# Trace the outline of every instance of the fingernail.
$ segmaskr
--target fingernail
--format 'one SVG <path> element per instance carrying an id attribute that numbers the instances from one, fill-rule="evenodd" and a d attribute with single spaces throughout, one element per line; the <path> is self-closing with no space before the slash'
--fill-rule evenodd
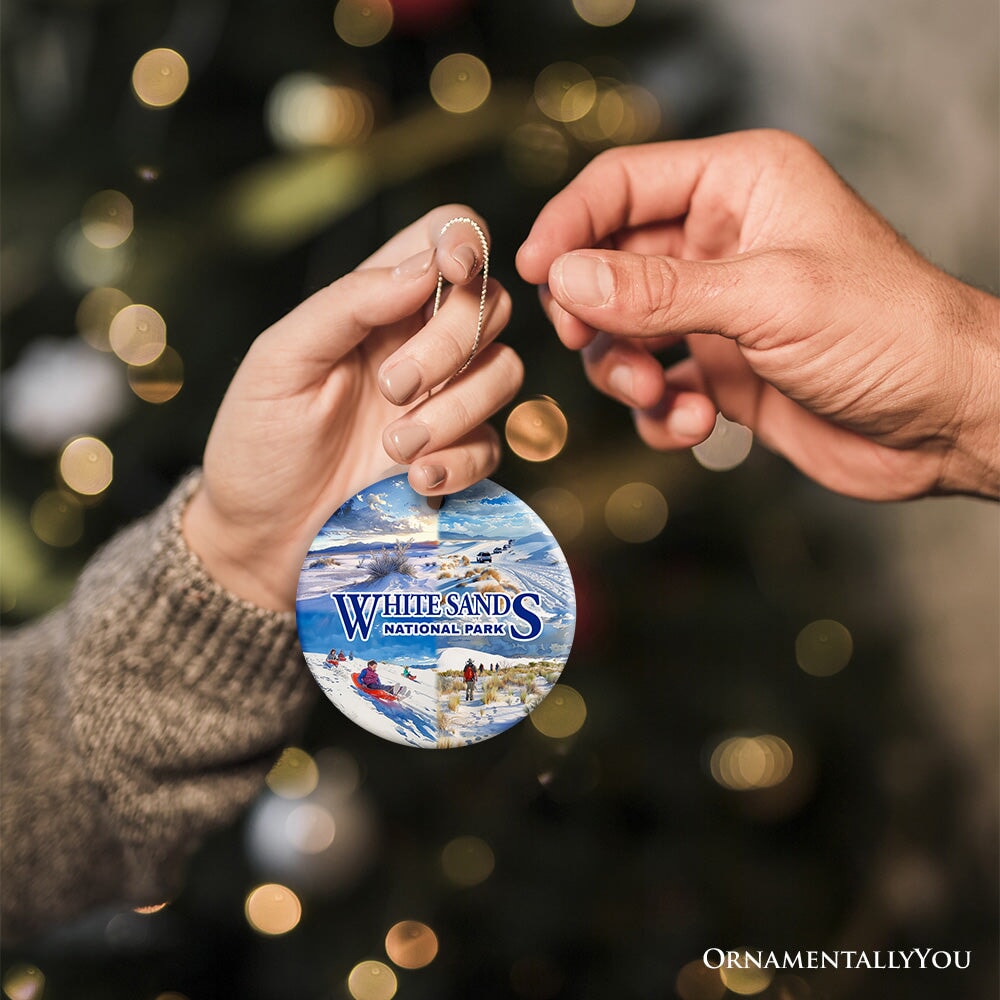
<path id="1" fill-rule="evenodd" d="M 403 261 L 395 267 L 393 273 L 396 278 L 413 278 L 421 276 L 428 270 L 434 257 L 434 249 L 426 249 Z"/>
<path id="2" fill-rule="evenodd" d="M 414 424 L 400 427 L 390 432 L 389 437 L 401 462 L 408 462 L 424 448 L 431 438 L 428 428 L 421 424 Z"/>
<path id="3" fill-rule="evenodd" d="M 632 372 L 627 366 L 621 365 L 612 369 L 608 376 L 608 386 L 619 399 L 631 406 L 635 406 L 634 391 L 634 381 Z"/>
<path id="4" fill-rule="evenodd" d="M 672 410 L 667 419 L 667 426 L 670 431 L 680 437 L 691 438 L 703 438 L 705 434 L 702 418 L 697 407 L 681 406 Z"/>
<path id="5" fill-rule="evenodd" d="M 465 277 L 470 277 L 475 273 L 478 268 L 478 257 L 473 248 L 466 245 L 461 245 L 453 250 L 451 254 L 452 259 L 456 261 L 463 270 Z"/>
<path id="6" fill-rule="evenodd" d="M 572 301 L 585 306 L 597 306 L 605 304 L 614 291 L 614 275 L 609 265 L 601 259 L 584 255 L 570 254 L 562 257 L 557 275 L 564 292 Z"/>
<path id="7" fill-rule="evenodd" d="M 383 394 L 398 405 L 402 405 L 408 402 L 414 397 L 421 382 L 421 373 L 415 362 L 409 359 L 403 359 L 389 368 L 382 371 L 379 376 L 379 381 Z"/>
<path id="8" fill-rule="evenodd" d="M 447 471 L 444 467 L 437 465 L 424 465 L 419 469 L 420 474 L 424 481 L 424 485 L 426 489 L 434 489 L 440 487 L 444 482 L 447 476 Z"/>

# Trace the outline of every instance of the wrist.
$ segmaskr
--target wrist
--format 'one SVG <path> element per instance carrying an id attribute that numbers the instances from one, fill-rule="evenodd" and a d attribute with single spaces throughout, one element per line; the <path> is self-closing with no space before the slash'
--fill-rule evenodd
<path id="1" fill-rule="evenodd" d="M 181 524 L 184 541 L 210 577 L 230 594 L 263 609 L 285 612 L 294 610 L 296 578 L 282 569 L 286 561 L 268 557 L 261 538 L 251 539 L 247 533 L 221 516 L 203 482 L 192 497 L 184 511 Z"/>
<path id="2" fill-rule="evenodd" d="M 960 348 L 958 355 L 961 359 L 957 373 L 960 386 L 959 404 L 956 408 L 949 449 L 942 466 L 938 492 L 971 494 L 994 499 L 1000 498 L 1000 299 L 966 286 L 968 309 L 963 309 L 953 335 Z"/>

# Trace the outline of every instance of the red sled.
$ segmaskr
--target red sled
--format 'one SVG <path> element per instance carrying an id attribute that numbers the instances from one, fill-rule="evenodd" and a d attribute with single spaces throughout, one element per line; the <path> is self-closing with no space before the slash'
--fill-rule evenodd
<path id="1" fill-rule="evenodd" d="M 381 700 L 394 702 L 398 700 L 397 696 L 386 690 L 370 688 L 360 683 L 359 678 L 359 672 L 354 672 L 351 676 L 356 687 L 361 691 L 373 697 Z"/>

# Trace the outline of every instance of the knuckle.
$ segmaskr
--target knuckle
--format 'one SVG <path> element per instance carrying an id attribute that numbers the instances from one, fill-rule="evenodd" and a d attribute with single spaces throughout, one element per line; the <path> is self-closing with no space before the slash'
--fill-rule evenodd
<path id="1" fill-rule="evenodd" d="M 643 332 L 662 332 L 666 327 L 676 293 L 676 274 L 667 262 L 657 257 L 639 257 L 630 280 L 627 285 L 630 309 Z"/>

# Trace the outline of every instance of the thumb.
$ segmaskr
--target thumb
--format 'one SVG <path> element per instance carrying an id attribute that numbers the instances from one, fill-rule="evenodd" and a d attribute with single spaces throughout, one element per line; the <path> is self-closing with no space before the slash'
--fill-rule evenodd
<path id="1" fill-rule="evenodd" d="M 555 260 L 549 272 L 548 290 L 561 307 L 589 325 L 612 334 L 639 337 L 711 332 L 735 339 L 762 332 L 764 327 L 782 326 L 784 317 L 799 315 L 809 300 L 806 283 L 801 280 L 801 267 L 793 255 L 785 251 L 770 251 L 713 261 L 694 261 L 670 257 L 601 250 L 568 252 Z"/>

